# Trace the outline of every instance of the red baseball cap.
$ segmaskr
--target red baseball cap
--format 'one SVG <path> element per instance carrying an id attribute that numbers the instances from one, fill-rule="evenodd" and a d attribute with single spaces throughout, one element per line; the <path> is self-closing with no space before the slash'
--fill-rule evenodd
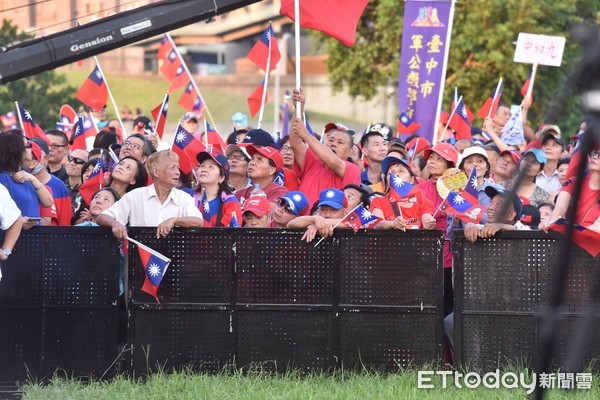
<path id="1" fill-rule="evenodd" d="M 266 197 L 262 196 L 252 196 L 245 200 L 242 212 L 243 215 L 247 212 L 251 212 L 257 216 L 262 217 L 267 214 L 270 210 L 270 204 Z"/>
<path id="2" fill-rule="evenodd" d="M 430 142 L 425 138 L 421 137 L 416 137 L 412 139 L 406 144 L 406 150 L 408 151 L 413 150 L 415 154 L 425 150 L 426 149 L 431 146 Z"/>
<path id="3" fill-rule="evenodd" d="M 458 152 L 455 147 L 448 143 L 438 143 L 431 148 L 426 149 L 424 152 L 424 158 L 426 162 L 430 156 L 432 152 L 434 152 L 447 161 L 451 163 L 453 167 L 457 165 L 458 159 Z"/>
<path id="4" fill-rule="evenodd" d="M 281 170 L 284 165 L 282 156 L 280 152 L 272 147 L 258 147 L 251 145 L 246 148 L 248 153 L 251 157 L 255 154 L 258 153 L 271 160 L 272 160 L 276 167 L 277 171 Z"/>
<path id="5" fill-rule="evenodd" d="M 505 151 L 501 151 L 499 155 L 502 156 L 508 154 L 511 156 L 515 164 L 519 164 L 523 157 L 521 153 L 517 150 L 503 150 Z"/>

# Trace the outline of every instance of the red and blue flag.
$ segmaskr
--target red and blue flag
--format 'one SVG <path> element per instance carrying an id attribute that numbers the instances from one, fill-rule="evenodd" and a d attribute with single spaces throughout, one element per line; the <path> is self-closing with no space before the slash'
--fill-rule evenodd
<path id="1" fill-rule="evenodd" d="M 600 233 L 597 232 L 575 223 L 572 223 L 572 232 L 571 241 L 594 257 L 600 254 Z M 562 235 L 566 235 L 567 227 L 570 223 L 566 218 L 559 218 L 547 227 L 549 229 L 561 233 Z"/>
<path id="2" fill-rule="evenodd" d="M 467 109 L 464 103 L 464 99 L 461 98 L 455 108 L 453 114 L 448 123 L 449 126 L 456 132 L 455 136 L 456 140 L 465 139 L 472 140 L 470 123 L 468 117 Z"/>
<path id="3" fill-rule="evenodd" d="M 14 112 L 15 111 L 11 111 L 1 116 L 0 115 L 0 120 L 4 128 L 5 129 L 9 130 L 10 129 L 15 129 L 18 127 L 18 123 L 16 115 Z"/>
<path id="4" fill-rule="evenodd" d="M 405 198 L 410 196 L 413 190 L 414 186 L 410 183 L 402 179 L 401 177 L 391 174 L 390 179 L 390 187 L 389 196 L 391 202 L 398 202 Z"/>
<path id="5" fill-rule="evenodd" d="M 87 149 L 86 138 L 92 136 L 95 132 L 94 124 L 91 118 L 80 115 L 77 121 L 74 126 L 74 130 L 70 142 L 71 143 L 70 148 L 71 150 L 80 149 Z"/>
<path id="6" fill-rule="evenodd" d="M 261 107 L 265 81 L 263 80 L 259 86 L 255 89 L 247 99 L 251 115 L 252 118 L 258 113 Z M 268 100 L 268 94 L 265 97 L 265 104 Z"/>
<path id="7" fill-rule="evenodd" d="M 151 113 L 155 121 L 155 131 L 161 140 L 162 139 L 166 122 L 168 110 L 169 102 L 169 94 L 167 93 L 164 98 L 163 102 L 153 109 Z"/>
<path id="8" fill-rule="evenodd" d="M 137 242 L 138 250 L 141 262 L 145 272 L 145 279 L 141 290 L 153 296 L 158 301 L 158 289 L 165 275 L 171 260 L 152 249 Z"/>
<path id="9" fill-rule="evenodd" d="M 194 167 L 198 165 L 198 162 L 196 157 L 198 153 L 205 151 L 206 147 L 188 131 L 179 124 L 176 131 L 173 144 L 171 148 L 172 151 L 178 154 L 179 158 L 180 169 L 187 174 L 191 173 Z"/>
<path id="10" fill-rule="evenodd" d="M 252 48 L 247 56 L 251 61 L 264 71 L 267 71 L 267 62 L 269 63 L 268 72 L 273 70 L 281 58 L 274 32 L 270 23 L 267 29 Z"/>
<path id="11" fill-rule="evenodd" d="M 100 157 L 98 162 L 95 166 L 88 178 L 79 188 L 79 192 L 83 201 L 87 204 L 90 205 L 92 199 L 94 194 L 100 189 L 104 187 L 104 173 L 107 168 L 103 159 Z"/>
<path id="12" fill-rule="evenodd" d="M 382 219 L 374 215 L 361 204 L 351 212 L 343 218 L 341 222 L 348 226 L 352 228 L 355 233 L 362 228 L 367 228 L 377 224 L 382 221 Z"/>
<path id="13" fill-rule="evenodd" d="M 421 126 L 421 125 L 410 118 L 405 112 L 401 112 L 398 119 L 398 125 L 397 129 L 399 134 L 411 134 L 416 132 Z"/>
<path id="14" fill-rule="evenodd" d="M 496 114 L 499 104 L 502 92 L 502 82 L 501 79 L 497 87 L 490 95 L 484 104 L 480 109 L 478 113 L 478 116 L 483 119 L 487 118 L 489 114 L 493 118 Z"/>
<path id="15" fill-rule="evenodd" d="M 97 65 L 92 72 L 84 82 L 75 95 L 76 98 L 89 107 L 94 110 L 102 110 L 107 103 L 108 97 L 108 89 L 103 74 Z"/>
<path id="16" fill-rule="evenodd" d="M 30 113 L 24 108 L 20 104 L 16 103 L 19 115 L 23 130 L 25 136 L 31 138 L 39 138 L 45 141 L 50 146 L 50 141 L 46 135 L 44 131 L 33 119 Z"/>
<path id="17" fill-rule="evenodd" d="M 455 216 L 466 223 L 480 223 L 486 210 L 486 207 L 478 205 L 478 203 L 474 204 L 466 200 L 462 193 L 456 192 L 450 192 L 444 202 L 442 208 L 447 214 Z"/>

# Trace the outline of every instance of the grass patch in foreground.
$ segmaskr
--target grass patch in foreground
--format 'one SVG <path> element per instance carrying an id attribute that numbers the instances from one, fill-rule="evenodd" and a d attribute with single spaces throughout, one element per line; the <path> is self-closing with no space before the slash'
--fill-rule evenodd
<path id="1" fill-rule="evenodd" d="M 23 399 L 31 400 L 46 399 L 79 399 L 83 400 L 124 399 L 197 399 L 218 400 L 241 399 L 256 400 L 279 399 L 316 399 L 320 400 L 337 399 L 354 399 L 358 400 L 375 399 L 523 399 L 529 397 L 523 389 L 489 389 L 482 385 L 475 389 L 457 389 L 450 377 L 448 389 L 442 388 L 442 381 L 440 377 L 433 378 L 434 389 L 417 389 L 417 370 L 410 370 L 398 374 L 360 373 L 339 371 L 333 374 L 313 374 L 304 376 L 294 373 L 282 375 L 272 375 L 260 373 L 250 374 L 237 373 L 212 375 L 183 372 L 169 374 L 157 373 L 142 379 L 120 376 L 111 381 L 101 382 L 96 381 L 88 382 L 55 378 L 47 385 L 30 384 L 23 387 Z M 549 399 L 600 399 L 600 375 L 593 375 L 592 390 L 548 390 L 545 396 Z M 528 375 L 527 382 L 532 380 Z"/>

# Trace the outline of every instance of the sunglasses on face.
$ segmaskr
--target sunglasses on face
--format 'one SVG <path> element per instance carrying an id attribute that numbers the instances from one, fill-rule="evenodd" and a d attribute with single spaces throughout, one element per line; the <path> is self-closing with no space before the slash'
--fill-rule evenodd
<path id="1" fill-rule="evenodd" d="M 290 207 L 288 203 L 286 201 L 282 200 L 279 201 L 279 206 L 285 210 L 287 212 L 291 214 L 293 214 L 293 212 Z"/>
<path id="2" fill-rule="evenodd" d="M 82 165 L 86 163 L 86 161 L 80 158 L 69 155 L 67 158 L 68 162 L 74 162 L 75 164 Z"/>

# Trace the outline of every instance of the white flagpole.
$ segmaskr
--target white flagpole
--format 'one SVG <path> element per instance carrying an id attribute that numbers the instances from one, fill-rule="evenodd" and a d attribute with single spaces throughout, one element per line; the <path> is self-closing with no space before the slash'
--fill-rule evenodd
<path id="1" fill-rule="evenodd" d="M 334 229 L 341 224 L 344 219 L 346 218 L 360 206 L 363 204 L 361 203 L 360 203 L 356 206 L 345 215 L 338 223 L 333 226 L 333 230 Z M 322 237 L 315 245 L 314 247 L 316 248 L 325 238 L 326 237 Z"/>
<path id="2" fill-rule="evenodd" d="M 500 77 L 496 90 L 494 93 L 494 96 L 492 102 L 492 106 L 494 103 L 498 95 L 502 84 L 503 79 L 504 78 Z M 494 107 L 490 107 L 487 117 L 488 119 L 491 115 L 492 109 Z"/>
<path id="3" fill-rule="evenodd" d="M 296 80 L 296 89 L 300 89 L 301 85 L 300 62 L 300 6 L 299 4 L 300 0 L 294 0 L 295 28 L 295 66 L 296 72 L 295 76 Z M 296 117 L 301 119 L 302 115 L 301 104 L 296 104 Z"/>
<path id="4" fill-rule="evenodd" d="M 108 82 L 103 72 L 98 60 L 97 56 L 93 56 L 99 71 L 101 74 L 106 85 L 109 96 L 116 114 L 116 116 L 120 124 L 123 134 L 124 138 L 128 137 L 128 135 L 120 115 L 120 113 L 115 101 L 112 93 L 108 84 Z"/>
<path id="5" fill-rule="evenodd" d="M 205 146 L 208 152 L 208 127 L 207 120 L 208 119 L 204 118 L 204 130 Z"/>
<path id="6" fill-rule="evenodd" d="M 169 33 L 166 33 L 167 36 L 172 45 L 173 48 L 176 52 L 180 60 L 183 67 L 188 75 L 189 79 L 196 91 L 201 100 L 204 105 L 205 110 L 208 117 L 213 126 L 217 129 L 217 127 L 211 114 L 207 104 L 204 99 L 193 78 L 176 45 L 171 37 Z"/>
<path id="7" fill-rule="evenodd" d="M 456 0 L 453 0 L 450 7 L 449 14 L 449 18 L 447 28 L 446 43 L 444 49 L 444 56 L 442 68 L 442 72 L 438 102 L 436 110 L 434 127 L 433 132 L 432 146 L 436 144 L 437 134 L 438 125 L 443 101 L 447 69 L 453 25 L 453 21 L 455 9 L 455 4 Z"/>
<path id="8" fill-rule="evenodd" d="M 261 105 L 259 113 L 258 129 L 261 129 L 264 113 L 264 107 L 265 107 L 268 84 L 270 66 L 271 58 L 271 54 L 272 40 L 270 36 L 269 37 L 268 53 L 267 57 L 266 68 L 264 81 L 263 90 L 261 101 Z M 272 30 L 271 28 L 271 24 L 269 24 L 269 36 Z"/>
<path id="9" fill-rule="evenodd" d="M 148 251 L 154 255 L 162 259 L 162 260 L 170 263 L 171 259 L 154 250 L 134 239 L 128 236 L 127 240 Z"/>
<path id="10" fill-rule="evenodd" d="M 533 88 L 537 72 L 537 68 L 538 64 L 537 63 L 533 63 L 532 67 L 532 71 L 530 80 L 527 92 L 525 97 L 528 98 L 530 98 L 532 96 Z"/>
<path id="11" fill-rule="evenodd" d="M 450 122 L 453 116 L 456 112 L 458 105 L 462 99 L 463 98 L 461 94 L 453 109 L 442 133 L 442 138 L 441 136 L 440 141 L 445 134 L 445 133 L 448 128 Z"/>
<path id="12" fill-rule="evenodd" d="M 18 101 L 15 101 L 16 109 L 19 122 L 23 136 L 26 136 L 26 134 L 23 123 L 21 115 L 19 108 Z"/>

